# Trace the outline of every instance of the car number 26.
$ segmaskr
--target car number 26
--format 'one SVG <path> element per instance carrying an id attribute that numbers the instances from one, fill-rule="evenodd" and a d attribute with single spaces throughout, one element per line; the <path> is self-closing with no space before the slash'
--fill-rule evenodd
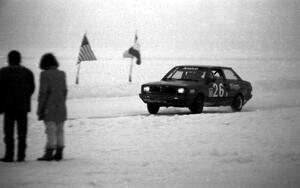
<path id="1" fill-rule="evenodd" d="M 209 97 L 223 97 L 227 94 L 226 93 L 224 89 L 224 85 L 222 83 L 216 84 L 218 83 L 213 83 L 211 87 L 209 89 Z"/>

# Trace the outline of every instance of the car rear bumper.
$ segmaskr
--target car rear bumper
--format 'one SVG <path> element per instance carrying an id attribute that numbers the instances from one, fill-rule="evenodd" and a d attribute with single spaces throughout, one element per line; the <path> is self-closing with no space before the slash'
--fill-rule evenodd
<path id="1" fill-rule="evenodd" d="M 165 95 L 159 94 L 139 94 L 140 98 L 142 99 L 144 103 L 155 103 L 160 105 L 161 106 L 167 106 L 182 107 L 186 107 L 190 106 L 193 100 L 189 97 L 184 95 L 169 95 L 163 94 Z"/>

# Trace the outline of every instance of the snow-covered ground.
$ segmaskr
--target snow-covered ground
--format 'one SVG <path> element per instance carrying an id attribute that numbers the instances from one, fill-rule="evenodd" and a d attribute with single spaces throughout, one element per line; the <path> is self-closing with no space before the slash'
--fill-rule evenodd
<path id="1" fill-rule="evenodd" d="M 36 92 L 32 102 L 32 111 L 29 115 L 29 126 L 27 159 L 26 163 L 0 163 L 0 188 L 13 187 L 38 188 L 43 187 L 62 187 L 66 188 L 83 187 L 226 187 L 230 188 L 241 187 L 300 187 L 300 100 L 299 96 L 300 88 L 300 59 L 294 59 L 170 59 L 164 59 L 144 59 L 142 66 L 134 66 L 133 83 L 127 83 L 129 61 L 122 59 L 103 59 L 96 62 L 86 62 L 82 64 L 80 78 L 80 85 L 74 85 L 76 69 L 74 61 L 60 58 L 61 68 L 68 74 L 69 94 L 68 103 L 69 119 L 65 125 L 66 142 L 65 155 L 65 160 L 58 162 L 39 162 L 35 160 L 42 155 L 45 142 L 44 123 L 37 121 L 36 112 Z M 145 106 L 138 96 L 141 83 L 158 80 L 172 67 L 180 64 L 199 64 L 231 66 L 245 79 L 252 83 L 254 96 L 240 113 L 232 113 L 229 107 L 211 108 L 204 108 L 204 114 L 190 114 L 187 109 L 169 108 L 162 108 L 158 115 L 149 115 Z M 38 79 L 38 60 L 24 59 L 24 65 L 33 69 Z M 4 156 L 4 143 L 0 142 L 0 156 Z M 1 131 L 0 140 L 4 139 Z M 2 114 L 0 124 L 2 128 Z"/>

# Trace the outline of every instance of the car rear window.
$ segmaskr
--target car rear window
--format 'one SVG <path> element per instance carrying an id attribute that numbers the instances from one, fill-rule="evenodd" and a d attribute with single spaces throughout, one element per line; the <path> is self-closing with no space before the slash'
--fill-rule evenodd
<path id="1" fill-rule="evenodd" d="M 235 73 L 230 69 L 224 69 L 223 71 L 225 75 L 226 79 L 231 80 L 238 80 L 239 79 Z"/>

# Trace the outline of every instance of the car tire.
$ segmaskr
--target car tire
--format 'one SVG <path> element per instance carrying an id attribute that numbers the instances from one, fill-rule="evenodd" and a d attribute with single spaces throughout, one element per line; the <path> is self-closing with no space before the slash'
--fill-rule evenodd
<path id="1" fill-rule="evenodd" d="M 159 110 L 160 106 L 158 104 L 148 103 L 147 106 L 148 112 L 151 114 L 157 114 Z"/>
<path id="2" fill-rule="evenodd" d="M 193 104 L 191 104 L 193 105 L 189 107 L 189 110 L 193 113 L 202 113 L 204 104 L 204 99 L 203 95 L 198 95 Z"/>
<path id="3" fill-rule="evenodd" d="M 231 105 L 231 107 L 234 112 L 238 112 L 241 111 L 244 103 L 244 100 L 242 95 L 237 95 L 234 99 Z"/>

